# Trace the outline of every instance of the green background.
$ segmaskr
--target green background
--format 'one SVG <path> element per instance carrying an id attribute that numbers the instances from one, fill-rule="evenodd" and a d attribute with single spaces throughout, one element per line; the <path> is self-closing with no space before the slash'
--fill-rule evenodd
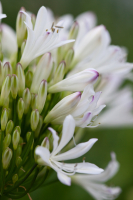
<path id="1" fill-rule="evenodd" d="M 89 10 L 95 12 L 97 16 L 98 20 L 98 24 L 104 24 L 109 31 L 111 35 L 112 40 L 112 44 L 123 46 L 127 48 L 129 52 L 128 61 L 133 62 L 133 0 L 68 0 L 2 0 L 2 2 L 4 13 L 6 13 L 8 17 L 2 21 L 8 24 L 15 28 L 16 16 L 18 11 L 22 6 L 36 14 L 40 6 L 45 5 L 43 6 L 49 7 L 53 10 L 56 16 L 62 15 L 68 13 L 73 14 L 75 17 L 82 12 Z M 105 168 L 107 164 L 110 160 L 110 152 L 114 151 L 117 155 L 117 158 L 120 163 L 120 169 L 117 175 L 113 179 L 109 181 L 108 185 L 117 185 L 121 187 L 123 192 L 121 194 L 117 199 L 120 200 L 133 200 L 133 129 L 123 128 L 118 129 L 114 128 L 99 130 L 98 128 L 94 129 L 86 129 L 84 140 L 94 137 L 99 139 L 92 149 L 85 155 L 87 161 L 94 163 L 101 167 Z M 58 182 L 51 185 L 46 186 L 31 194 L 33 200 L 39 199 L 37 200 L 53 200 L 61 199 L 66 200 L 82 200 L 80 199 L 89 200 L 93 199 L 88 194 L 88 193 L 79 187 L 74 185 L 68 187 Z M 21 199 L 29 200 L 27 196 Z"/>

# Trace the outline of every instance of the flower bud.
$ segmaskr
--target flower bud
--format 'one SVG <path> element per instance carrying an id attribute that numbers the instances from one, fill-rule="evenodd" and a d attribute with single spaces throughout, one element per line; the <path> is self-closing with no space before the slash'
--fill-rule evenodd
<path id="1" fill-rule="evenodd" d="M 5 149 L 7 146 L 8 148 L 11 142 L 11 135 L 8 133 L 5 137 L 3 143 L 3 148 Z"/>
<path id="2" fill-rule="evenodd" d="M 17 96 L 19 83 L 18 84 L 19 80 L 18 82 L 18 78 L 14 73 L 11 78 L 11 93 L 13 98 L 16 99 Z"/>
<path id="3" fill-rule="evenodd" d="M 9 95 L 11 88 L 11 79 L 10 75 L 8 75 L 3 83 L 1 93 L 1 102 L 2 106 L 7 99 Z"/>
<path id="4" fill-rule="evenodd" d="M 75 21 L 70 30 L 69 34 L 68 39 L 76 39 L 79 31 L 79 25 L 77 21 Z M 72 44 L 73 46 L 73 43 Z"/>
<path id="5" fill-rule="evenodd" d="M 14 150 L 16 150 L 18 146 L 20 138 L 20 134 L 16 129 L 13 133 L 12 140 Z"/>
<path id="6" fill-rule="evenodd" d="M 14 174 L 12 178 L 13 184 L 15 184 L 18 180 L 18 175 L 16 174 Z"/>
<path id="7" fill-rule="evenodd" d="M 26 27 L 24 21 L 26 21 L 26 17 L 25 14 L 24 14 L 20 11 L 25 11 L 25 8 L 21 8 L 19 12 L 17 17 L 16 26 L 17 40 L 18 47 L 21 47 L 21 45 L 24 39 L 25 39 L 26 33 Z"/>
<path id="8" fill-rule="evenodd" d="M 14 130 L 14 131 L 17 130 L 21 136 L 21 130 L 20 126 L 16 126 Z M 21 139 L 22 139 L 22 138 L 21 137 Z"/>
<path id="9" fill-rule="evenodd" d="M 45 53 L 40 60 L 37 66 L 36 70 L 34 74 L 32 83 L 31 88 L 31 92 L 33 93 L 37 93 L 38 91 L 39 86 L 41 82 L 43 79 L 47 80 L 49 76 L 52 69 L 52 62 L 51 53 Z"/>
<path id="10" fill-rule="evenodd" d="M 22 159 L 19 155 L 16 159 L 16 165 L 17 167 L 21 164 L 22 160 Z"/>
<path id="11" fill-rule="evenodd" d="M 39 113 L 37 109 L 33 111 L 32 110 L 31 117 L 31 127 L 32 131 L 35 131 L 39 122 Z"/>
<path id="12" fill-rule="evenodd" d="M 9 75 L 12 75 L 12 67 L 10 63 L 11 62 L 6 62 L 3 67 L 4 75 L 4 79 L 7 75 L 11 74 Z"/>
<path id="13" fill-rule="evenodd" d="M 19 82 L 18 83 L 19 87 L 17 88 L 19 88 L 18 92 L 19 96 L 22 96 L 23 91 L 25 88 L 25 77 L 23 69 L 21 64 L 19 63 L 17 63 L 16 70 L 16 74 L 18 78 Z"/>
<path id="14" fill-rule="evenodd" d="M 37 96 L 39 95 L 32 93 L 31 96 L 31 104 L 32 110 L 34 110 L 38 107 L 36 107 L 37 100 Z"/>
<path id="15" fill-rule="evenodd" d="M 60 63 L 56 70 L 53 81 L 53 84 L 55 84 L 63 79 L 65 73 L 65 69 L 66 65 L 65 61 L 64 61 L 60 62 Z"/>
<path id="16" fill-rule="evenodd" d="M 4 131 L 6 127 L 6 125 L 8 121 L 8 112 L 6 108 L 4 108 L 1 115 L 1 130 Z"/>
<path id="17" fill-rule="evenodd" d="M 50 122 L 54 123 L 54 120 L 57 118 L 70 114 L 70 112 L 71 112 L 73 108 L 75 108 L 79 101 L 80 101 L 81 97 L 81 92 L 76 92 L 72 94 L 67 96 L 57 103 L 54 107 L 48 114 L 45 118 L 44 121 L 45 123 L 49 123 Z"/>
<path id="18" fill-rule="evenodd" d="M 37 99 L 36 104 L 36 108 L 38 109 L 39 113 L 41 113 L 44 107 L 47 95 L 47 82 L 44 80 L 43 79 L 39 87 Z"/>
<path id="19" fill-rule="evenodd" d="M 24 112 L 24 102 L 22 98 L 21 97 L 18 101 L 17 108 L 18 116 L 19 120 L 21 120 L 23 116 Z"/>
<path id="20" fill-rule="evenodd" d="M 0 52 L 0 61 L 3 61 L 3 54 L 4 53 Z"/>
<path id="21" fill-rule="evenodd" d="M 7 147 L 3 152 L 2 155 L 2 161 L 3 169 L 7 169 L 9 167 L 11 159 L 12 159 L 12 150 L 11 149 Z"/>
<path id="22" fill-rule="evenodd" d="M 6 128 L 6 135 L 9 134 L 11 134 L 12 130 L 13 130 L 14 124 L 12 120 L 8 121 Z"/>
<path id="23" fill-rule="evenodd" d="M 67 70 L 72 62 L 74 55 L 74 50 L 72 48 L 68 50 L 65 57 L 65 60 L 67 68 Z"/>
<path id="24" fill-rule="evenodd" d="M 40 115 L 39 118 L 39 122 L 35 131 L 35 137 L 36 139 L 39 135 L 43 124 L 43 119 Z"/>
<path id="25" fill-rule="evenodd" d="M 24 40 L 21 46 L 21 55 L 22 55 L 26 44 L 26 40 Z"/>
<path id="26" fill-rule="evenodd" d="M 33 72 L 31 71 L 27 71 L 26 76 L 26 80 L 25 78 L 26 82 L 26 87 L 30 88 L 31 86 L 32 81 L 33 77 Z"/>
<path id="27" fill-rule="evenodd" d="M 3 78 L 3 72 L 4 74 L 3 69 L 2 62 L 0 60 L 0 91 L 2 86 L 4 76 Z"/>
<path id="28" fill-rule="evenodd" d="M 31 96 L 30 92 L 28 88 L 26 88 L 23 92 L 24 108 L 24 113 L 27 113 L 30 105 L 31 100 Z"/>
<path id="29" fill-rule="evenodd" d="M 48 137 L 45 137 L 41 144 L 41 146 L 47 148 L 49 151 L 49 141 Z"/>
<path id="30" fill-rule="evenodd" d="M 27 142 L 28 142 L 31 136 L 31 132 L 27 132 L 26 137 Z"/>
<path id="31" fill-rule="evenodd" d="M 22 145 L 20 144 L 17 146 L 16 155 L 19 156 L 20 156 L 22 152 Z M 20 143 L 20 141 L 18 142 Z"/>

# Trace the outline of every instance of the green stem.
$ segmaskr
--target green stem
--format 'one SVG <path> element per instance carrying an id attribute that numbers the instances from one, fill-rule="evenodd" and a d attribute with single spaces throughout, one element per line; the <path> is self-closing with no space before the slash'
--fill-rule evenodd
<path id="1" fill-rule="evenodd" d="M 0 175 L 1 173 L 0 180 L 0 189 L 2 189 L 3 178 L 2 174 L 3 176 L 3 171 L 2 158 L 3 144 L 4 133 L 5 132 L 1 131 L 1 136 L 0 140 L 1 138 L 0 143 Z"/>
<path id="2" fill-rule="evenodd" d="M 17 64 L 20 60 L 21 56 L 21 49 L 22 48 L 18 47 L 17 60 Z"/>

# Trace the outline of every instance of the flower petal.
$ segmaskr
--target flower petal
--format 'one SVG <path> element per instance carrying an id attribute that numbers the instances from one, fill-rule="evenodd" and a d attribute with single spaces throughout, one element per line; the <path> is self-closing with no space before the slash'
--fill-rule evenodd
<path id="1" fill-rule="evenodd" d="M 58 142 L 59 138 L 57 135 L 56 131 L 53 129 L 49 127 L 48 129 L 50 130 L 53 136 L 53 149 L 52 153 L 54 153 L 58 146 Z M 52 155 L 52 154 L 51 153 L 51 155 Z"/>
<path id="2" fill-rule="evenodd" d="M 57 176 L 60 181 L 61 182 L 66 185 L 70 186 L 71 184 L 71 178 L 67 176 L 62 173 L 58 172 L 57 175 Z"/>
<path id="3" fill-rule="evenodd" d="M 40 146 L 35 149 L 35 154 L 40 156 L 44 163 L 44 165 L 50 166 L 49 157 L 50 157 L 50 153 L 48 149 Z"/>

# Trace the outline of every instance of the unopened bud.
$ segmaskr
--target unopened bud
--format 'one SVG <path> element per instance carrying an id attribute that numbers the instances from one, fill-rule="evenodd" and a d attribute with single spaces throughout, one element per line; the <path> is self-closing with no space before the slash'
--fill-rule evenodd
<path id="1" fill-rule="evenodd" d="M 22 151 L 22 146 L 23 145 L 19 144 L 16 151 L 16 155 L 19 156 L 21 155 Z M 20 141 L 19 142 L 20 144 Z"/>
<path id="2" fill-rule="evenodd" d="M 39 112 L 40 113 L 41 113 L 44 107 L 47 95 L 47 81 L 43 80 L 40 85 L 39 87 L 37 99 L 36 106 Z"/>
<path id="3" fill-rule="evenodd" d="M 19 175 L 15 174 L 14 175 L 12 178 L 13 184 L 15 184 L 18 180 L 18 176 Z"/>
<path id="4" fill-rule="evenodd" d="M 20 134 L 16 129 L 13 133 L 12 140 L 14 150 L 16 150 L 18 146 L 20 138 Z"/>
<path id="5" fill-rule="evenodd" d="M 39 135 L 43 124 L 43 119 L 40 115 L 39 118 L 39 122 L 35 131 L 35 137 L 36 139 Z"/>
<path id="6" fill-rule="evenodd" d="M 65 57 L 65 60 L 67 68 L 67 70 L 72 62 L 74 55 L 74 50 L 72 48 L 68 50 Z"/>
<path id="7" fill-rule="evenodd" d="M 21 136 L 21 130 L 20 126 L 16 126 L 14 130 L 14 131 L 17 130 Z"/>
<path id="8" fill-rule="evenodd" d="M 0 52 L 0 61 L 3 61 L 3 54 L 4 53 Z"/>
<path id="9" fill-rule="evenodd" d="M 11 135 L 9 134 L 7 134 L 4 139 L 3 144 L 4 148 L 9 147 L 9 146 L 11 142 Z"/>
<path id="10" fill-rule="evenodd" d="M 68 39 L 76 39 L 79 31 L 79 26 L 78 22 L 75 21 L 70 30 Z M 72 42 L 72 44 L 73 44 L 73 43 Z"/>
<path id="11" fill-rule="evenodd" d="M 11 78 L 11 93 L 13 98 L 15 99 L 17 97 L 18 89 L 19 83 L 18 85 L 19 80 L 18 82 L 18 78 L 14 73 Z"/>
<path id="12" fill-rule="evenodd" d="M 11 120 L 9 121 L 8 122 L 6 128 L 6 134 L 11 134 L 12 130 L 13 130 L 14 124 L 12 120 Z"/>
<path id="13" fill-rule="evenodd" d="M 21 164 L 22 160 L 22 159 L 19 155 L 16 159 L 16 165 L 17 167 Z"/>
<path id="14" fill-rule="evenodd" d="M 4 108 L 1 115 L 1 130 L 4 131 L 6 127 L 6 125 L 8 121 L 8 112 L 6 108 Z"/>
<path id="15" fill-rule="evenodd" d="M 11 88 L 11 79 L 10 75 L 8 75 L 5 80 L 2 86 L 1 95 L 1 102 L 2 106 L 7 99 L 9 95 Z"/>
<path id="16" fill-rule="evenodd" d="M 27 113 L 30 106 L 31 98 L 30 90 L 27 88 L 23 91 L 24 108 L 24 113 Z"/>
<path id="17" fill-rule="evenodd" d="M 4 73 L 4 79 L 7 75 L 11 74 L 9 75 L 12 75 L 12 67 L 10 63 L 11 62 L 6 62 L 3 67 Z"/>
<path id="18" fill-rule="evenodd" d="M 26 80 L 25 78 L 26 82 L 26 87 L 30 88 L 31 86 L 32 81 L 33 77 L 33 72 L 31 71 L 27 71 L 26 76 Z"/>
<path id="19" fill-rule="evenodd" d="M 26 137 L 27 142 L 28 142 L 31 136 L 31 132 L 27 132 Z"/>
<path id="20" fill-rule="evenodd" d="M 31 116 L 31 127 L 32 131 L 35 131 L 39 122 L 39 112 L 36 108 L 36 110 L 32 111 Z"/>
<path id="21" fill-rule="evenodd" d="M 4 76 L 3 75 L 4 71 L 3 73 L 3 68 L 1 60 L 0 63 L 0 91 L 2 86 Z"/>
<path id="22" fill-rule="evenodd" d="M 37 96 L 39 95 L 32 93 L 31 96 L 31 104 L 32 110 L 34 110 L 38 107 L 36 107 L 37 100 Z"/>
<path id="23" fill-rule="evenodd" d="M 41 146 L 45 147 L 45 148 L 49 149 L 49 141 L 48 137 L 45 137 L 41 144 Z"/>
<path id="24" fill-rule="evenodd" d="M 17 63 L 16 70 L 16 74 L 18 78 L 19 82 L 18 81 L 19 85 L 19 89 L 18 92 L 19 96 L 22 96 L 23 91 L 25 88 L 25 77 L 23 69 L 21 64 L 19 63 Z"/>
<path id="25" fill-rule="evenodd" d="M 24 40 L 21 46 L 21 53 L 22 55 L 25 48 L 26 42 L 26 40 Z"/>
<path id="26" fill-rule="evenodd" d="M 65 73 L 65 69 L 66 65 L 65 61 L 61 61 L 63 62 L 60 62 L 59 66 L 57 68 L 55 74 L 54 79 L 53 83 L 54 82 L 53 84 L 55 84 L 63 79 Z"/>
<path id="27" fill-rule="evenodd" d="M 33 25 L 33 30 L 35 25 L 36 19 L 36 17 L 33 13 L 31 16 L 31 21 Z"/>
<path id="28" fill-rule="evenodd" d="M 40 60 L 37 66 L 36 70 L 34 74 L 32 83 L 31 88 L 31 92 L 33 93 L 37 93 L 38 91 L 39 86 L 41 82 L 43 79 L 47 80 L 49 76 L 52 69 L 52 60 L 51 53 L 45 53 Z"/>
<path id="29" fill-rule="evenodd" d="M 21 97 L 18 101 L 17 108 L 18 116 L 19 120 L 21 120 L 23 116 L 24 112 L 24 102 L 22 98 Z"/>
<path id="30" fill-rule="evenodd" d="M 21 47 L 21 45 L 24 39 L 25 39 L 26 33 L 26 27 L 24 23 L 25 20 L 26 22 L 26 17 L 24 13 L 20 12 L 23 11 L 25 11 L 25 8 L 21 8 L 18 14 L 17 18 L 16 27 L 17 37 L 17 41 L 18 47 Z"/>
<path id="31" fill-rule="evenodd" d="M 7 169 L 9 167 L 12 157 L 12 150 L 11 149 L 7 147 L 3 152 L 2 155 L 2 159 L 3 169 Z"/>

